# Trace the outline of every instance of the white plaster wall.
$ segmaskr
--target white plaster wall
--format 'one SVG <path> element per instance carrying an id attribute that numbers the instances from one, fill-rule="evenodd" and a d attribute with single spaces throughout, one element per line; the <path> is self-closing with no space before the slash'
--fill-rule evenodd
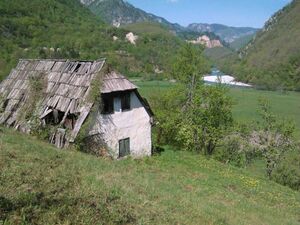
<path id="1" fill-rule="evenodd" d="M 119 154 L 119 140 L 127 138 L 130 138 L 130 152 L 133 157 L 137 157 L 150 156 L 151 154 L 152 143 L 151 142 L 151 128 L 150 117 L 145 109 L 134 92 L 131 92 L 130 96 L 131 98 L 131 110 L 123 112 L 121 110 L 121 100 L 118 98 L 114 98 L 114 107 L 115 111 L 114 114 L 104 115 L 98 113 L 97 119 L 95 124 L 91 133 L 101 133 L 106 141 L 110 151 L 110 153 L 114 158 L 118 158 Z"/>

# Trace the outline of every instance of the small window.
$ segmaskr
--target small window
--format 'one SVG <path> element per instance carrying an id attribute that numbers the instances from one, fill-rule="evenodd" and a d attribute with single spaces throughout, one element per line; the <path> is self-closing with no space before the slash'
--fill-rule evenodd
<path id="1" fill-rule="evenodd" d="M 121 96 L 121 105 L 122 111 L 130 110 L 131 108 L 130 103 L 131 105 L 130 97 L 130 93 L 127 93 Z"/>
<path id="2" fill-rule="evenodd" d="M 114 98 L 111 96 L 105 96 L 102 98 L 103 104 L 103 108 L 102 113 L 105 114 L 110 114 L 114 113 Z"/>
<path id="3" fill-rule="evenodd" d="M 119 158 L 120 158 L 130 155 L 130 139 L 128 138 L 120 140 L 119 141 Z"/>

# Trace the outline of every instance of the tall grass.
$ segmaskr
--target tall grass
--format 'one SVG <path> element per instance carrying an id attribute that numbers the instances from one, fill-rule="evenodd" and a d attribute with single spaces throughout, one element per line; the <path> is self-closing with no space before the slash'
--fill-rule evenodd
<path id="1" fill-rule="evenodd" d="M 1 127 L 0 143 L 0 221 L 5 224 L 237 224 L 241 225 L 246 224 L 300 224 L 300 193 L 272 182 L 243 170 L 228 166 L 192 153 L 176 151 L 168 149 L 160 155 L 138 160 L 130 159 L 115 161 L 100 159 L 75 151 L 58 150 L 45 143 L 28 136 Z"/>

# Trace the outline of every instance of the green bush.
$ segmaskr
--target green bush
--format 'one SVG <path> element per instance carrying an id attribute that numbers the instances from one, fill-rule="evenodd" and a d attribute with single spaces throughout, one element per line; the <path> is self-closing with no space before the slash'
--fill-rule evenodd
<path id="1" fill-rule="evenodd" d="M 283 185 L 288 186 L 293 189 L 296 190 L 300 191 L 300 149 L 297 150 L 291 153 L 286 154 L 286 156 L 284 159 L 278 166 L 274 171 L 272 178 L 274 180 L 278 183 L 282 184 Z"/>
<path id="2" fill-rule="evenodd" d="M 234 134 L 236 135 L 231 135 L 225 138 L 221 143 L 219 147 L 218 147 L 214 156 L 215 159 L 224 163 L 228 163 L 238 167 L 244 167 L 250 163 L 256 156 L 255 151 L 255 149 L 250 146 L 248 142 L 249 141 L 244 140 L 242 136 L 239 134 Z"/>

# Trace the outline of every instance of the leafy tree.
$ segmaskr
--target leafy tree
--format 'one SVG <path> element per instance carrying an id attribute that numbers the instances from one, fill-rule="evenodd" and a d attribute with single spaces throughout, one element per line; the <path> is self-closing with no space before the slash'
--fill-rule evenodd
<path id="1" fill-rule="evenodd" d="M 178 131 L 178 127 L 181 122 L 181 107 L 184 101 L 184 96 L 177 93 L 182 93 L 180 86 L 176 85 L 176 86 L 166 91 L 159 91 L 152 94 L 149 99 L 151 103 L 151 106 L 155 112 L 155 117 L 157 121 L 155 128 L 154 126 L 155 132 L 155 140 L 154 138 L 155 145 L 160 145 L 167 144 L 175 146 L 176 145 L 180 145 L 180 143 L 177 143 L 176 136 Z"/>
<path id="2" fill-rule="evenodd" d="M 207 154 L 212 154 L 217 144 L 232 124 L 232 119 L 231 108 L 232 104 L 230 99 L 226 94 L 227 89 L 221 86 L 204 86 L 202 77 L 208 70 L 208 64 L 202 53 L 204 48 L 196 48 L 190 44 L 185 44 L 180 51 L 175 62 L 173 70 L 173 75 L 179 83 L 176 87 L 176 91 L 168 95 L 166 95 L 167 99 L 161 99 L 155 102 L 160 102 L 161 108 L 159 118 L 161 123 L 159 135 L 164 134 L 168 140 L 172 139 L 173 143 L 187 150 L 193 150 Z"/>
<path id="3" fill-rule="evenodd" d="M 182 121 L 177 138 L 177 139 L 183 143 L 185 148 L 192 149 L 198 152 L 202 152 L 208 155 L 212 155 L 218 143 L 225 135 L 232 125 L 233 121 L 232 114 L 232 100 L 226 95 L 227 89 L 221 86 L 201 86 L 201 88 L 194 93 L 194 97 L 189 107 L 182 111 Z"/>
<path id="4" fill-rule="evenodd" d="M 203 53 L 204 48 L 200 44 L 198 48 L 198 46 L 194 46 L 190 43 L 184 45 L 180 50 L 174 64 L 173 71 L 173 75 L 175 79 L 185 86 L 186 102 L 186 106 L 192 102 L 196 91 L 203 85 L 203 75 L 209 71 L 209 67 L 206 59 L 204 58 Z"/>
<path id="5" fill-rule="evenodd" d="M 253 138 L 254 142 L 258 147 L 266 161 L 266 171 L 269 178 L 271 178 L 273 172 L 277 167 L 279 163 L 284 159 L 285 153 L 289 151 L 294 149 L 293 135 L 295 130 L 295 126 L 289 121 L 284 120 L 280 121 L 271 111 L 270 103 L 265 99 L 260 99 L 260 112 L 262 119 L 262 130 L 255 133 Z"/>

